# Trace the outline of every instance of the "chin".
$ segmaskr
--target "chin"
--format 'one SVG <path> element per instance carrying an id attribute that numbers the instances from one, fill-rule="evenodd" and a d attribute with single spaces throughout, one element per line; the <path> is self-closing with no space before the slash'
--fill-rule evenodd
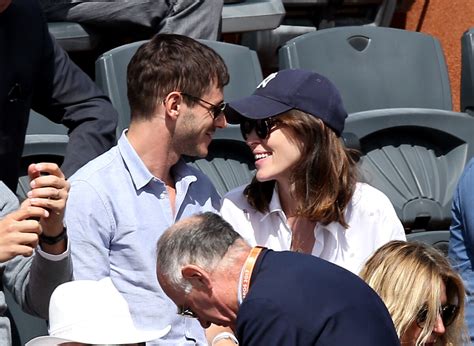
<path id="1" fill-rule="evenodd" d="M 255 176 L 257 181 L 262 182 L 264 182 L 274 180 L 272 177 L 269 177 L 262 174 L 259 174 L 258 171 L 257 172 L 256 176 Z"/>

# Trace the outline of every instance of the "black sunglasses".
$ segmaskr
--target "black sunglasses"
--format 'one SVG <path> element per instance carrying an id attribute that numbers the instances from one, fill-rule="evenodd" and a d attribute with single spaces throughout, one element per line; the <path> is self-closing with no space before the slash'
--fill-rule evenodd
<path id="1" fill-rule="evenodd" d="M 184 306 L 179 306 L 178 309 L 177 314 L 183 317 L 192 318 L 193 318 L 197 319 L 198 318 L 197 314 L 192 311 L 191 309 Z"/>
<path id="2" fill-rule="evenodd" d="M 457 305 L 451 304 L 447 304 L 440 307 L 439 313 L 443 322 L 444 326 L 446 327 L 452 324 L 458 313 L 459 309 Z M 428 309 L 425 305 L 417 314 L 416 322 L 419 327 L 423 328 L 427 318 L 428 313 Z"/>
<path id="3" fill-rule="evenodd" d="M 201 98 L 185 93 L 181 92 L 181 95 L 195 100 L 201 102 L 210 106 L 208 110 L 213 118 L 214 119 L 221 115 L 224 111 L 227 105 L 227 103 L 223 101 L 219 104 L 217 105 L 209 102 Z"/>
<path id="4" fill-rule="evenodd" d="M 246 118 L 240 123 L 240 130 L 243 137 L 246 140 L 249 134 L 254 130 L 260 139 L 267 139 L 275 126 L 277 122 L 275 119 L 270 117 L 271 118 L 259 119 L 257 120 Z"/>

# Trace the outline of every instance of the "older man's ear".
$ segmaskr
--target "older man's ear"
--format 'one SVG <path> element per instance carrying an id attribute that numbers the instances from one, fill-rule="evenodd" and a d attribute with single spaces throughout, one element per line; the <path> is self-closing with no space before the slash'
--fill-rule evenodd
<path id="1" fill-rule="evenodd" d="M 210 276 L 207 272 L 198 266 L 189 264 L 189 265 L 183 266 L 181 271 L 183 278 L 190 282 L 194 289 L 205 289 L 203 288 L 211 289 L 212 286 Z"/>

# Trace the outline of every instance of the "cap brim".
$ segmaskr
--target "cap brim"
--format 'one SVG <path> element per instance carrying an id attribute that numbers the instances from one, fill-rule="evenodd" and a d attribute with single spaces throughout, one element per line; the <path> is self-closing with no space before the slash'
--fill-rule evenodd
<path id="1" fill-rule="evenodd" d="M 272 99 L 254 94 L 248 97 L 234 101 L 229 102 L 228 107 L 229 108 L 225 113 L 227 122 L 231 124 L 237 124 L 241 122 L 241 117 L 256 119 L 263 119 L 283 113 L 294 108 L 291 106 Z"/>
<path id="2" fill-rule="evenodd" d="M 171 330 L 171 324 L 166 327 L 157 331 L 136 331 L 132 333 L 129 332 L 124 335 L 120 335 L 120 330 L 116 334 L 105 340 L 103 335 L 93 336 L 86 336 L 87 332 L 80 336 L 68 338 L 64 338 L 52 336 L 41 336 L 33 339 L 26 343 L 25 346 L 56 346 L 62 343 L 69 342 L 77 342 L 89 344 L 124 344 L 148 342 L 158 339 L 166 335 Z"/>

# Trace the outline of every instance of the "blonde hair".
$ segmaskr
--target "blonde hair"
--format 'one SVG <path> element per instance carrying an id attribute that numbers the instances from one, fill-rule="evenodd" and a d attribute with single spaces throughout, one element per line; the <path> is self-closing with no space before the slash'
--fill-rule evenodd
<path id="1" fill-rule="evenodd" d="M 401 338 L 411 325 L 415 323 L 420 310 L 425 306 L 428 310 L 427 317 L 421 332 L 416 341 L 416 346 L 425 344 L 435 327 L 441 305 L 441 284 L 444 283 L 446 287 L 447 302 L 458 306 L 458 312 L 452 324 L 445 326 L 446 332 L 439 338 L 442 345 L 462 345 L 466 335 L 466 329 L 464 323 L 464 302 L 465 292 L 461 277 L 452 268 L 444 255 L 434 248 L 422 243 L 398 241 L 391 241 L 378 249 L 367 262 L 362 270 L 360 275 L 380 296 L 385 303 L 392 318 L 399 338 Z"/>

